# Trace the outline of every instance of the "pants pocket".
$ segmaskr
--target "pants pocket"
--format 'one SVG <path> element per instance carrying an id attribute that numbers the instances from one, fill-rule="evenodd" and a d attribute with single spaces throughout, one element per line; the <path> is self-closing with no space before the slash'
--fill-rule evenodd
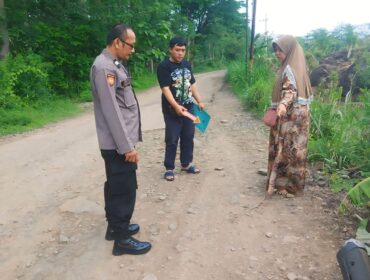
<path id="1" fill-rule="evenodd" d="M 111 174 L 110 178 L 108 180 L 109 191 L 109 195 L 127 195 L 136 192 L 137 184 L 136 172 L 137 171 L 134 170 L 130 171 Z"/>
<path id="2" fill-rule="evenodd" d="M 105 163 L 109 195 L 116 194 L 129 194 L 136 191 L 137 185 L 136 173 L 137 165 L 136 163 L 126 162 L 124 155 L 119 155 L 116 151 L 108 150 L 102 151 L 102 155 L 104 159 Z"/>

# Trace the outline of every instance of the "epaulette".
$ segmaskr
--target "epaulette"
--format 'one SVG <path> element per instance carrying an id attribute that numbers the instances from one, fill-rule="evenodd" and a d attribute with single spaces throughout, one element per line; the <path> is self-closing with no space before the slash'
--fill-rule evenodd
<path id="1" fill-rule="evenodd" d="M 121 62 L 120 64 L 119 60 L 115 59 L 113 61 L 115 66 L 118 68 L 122 67 L 121 66 Z"/>

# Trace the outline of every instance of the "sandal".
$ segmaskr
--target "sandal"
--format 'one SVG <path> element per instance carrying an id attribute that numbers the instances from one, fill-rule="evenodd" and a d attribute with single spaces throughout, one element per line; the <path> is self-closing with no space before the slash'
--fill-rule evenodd
<path id="1" fill-rule="evenodd" d="M 200 170 L 198 168 L 197 169 L 195 165 L 189 165 L 186 167 L 182 167 L 181 170 L 184 171 L 185 171 L 190 174 L 196 174 L 200 173 Z"/>
<path id="2" fill-rule="evenodd" d="M 280 189 L 282 190 L 278 190 L 277 193 L 278 194 L 285 198 L 293 198 L 295 197 L 294 194 L 289 193 L 286 189 Z"/>
<path id="3" fill-rule="evenodd" d="M 164 173 L 164 178 L 168 181 L 174 181 L 174 171 L 172 170 L 166 170 L 165 175 Z"/>

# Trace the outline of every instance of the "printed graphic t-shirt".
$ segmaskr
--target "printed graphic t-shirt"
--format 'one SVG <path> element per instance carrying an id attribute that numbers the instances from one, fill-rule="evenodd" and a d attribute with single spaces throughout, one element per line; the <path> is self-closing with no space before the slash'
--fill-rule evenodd
<path id="1" fill-rule="evenodd" d="M 168 86 L 175 100 L 181 105 L 187 108 L 193 104 L 194 98 L 192 97 L 191 86 L 195 81 L 192 71 L 191 66 L 189 62 L 184 60 L 179 63 L 172 62 L 167 58 L 158 65 L 157 72 L 157 77 L 159 84 L 161 88 Z M 162 110 L 164 114 L 170 112 L 170 104 L 162 93 Z"/>

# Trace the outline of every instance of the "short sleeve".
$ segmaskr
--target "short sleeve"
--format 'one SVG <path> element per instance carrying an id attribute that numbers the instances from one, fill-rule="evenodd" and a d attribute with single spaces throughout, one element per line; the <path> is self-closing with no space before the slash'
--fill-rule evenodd
<path id="1" fill-rule="evenodd" d="M 157 76 L 158 82 L 161 88 L 169 86 L 171 86 L 172 82 L 169 68 L 167 67 L 166 66 L 163 62 L 159 64 L 157 68 Z"/>

